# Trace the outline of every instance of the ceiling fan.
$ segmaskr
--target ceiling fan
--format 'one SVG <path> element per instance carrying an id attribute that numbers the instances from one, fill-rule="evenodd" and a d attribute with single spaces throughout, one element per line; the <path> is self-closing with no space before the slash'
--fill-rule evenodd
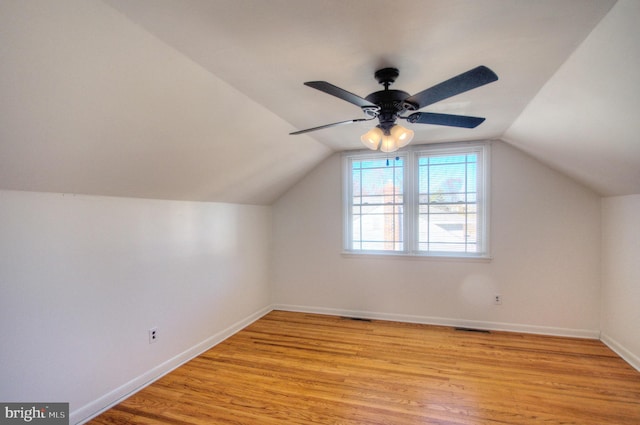
<path id="1" fill-rule="evenodd" d="M 408 144 L 413 136 L 413 131 L 396 124 L 397 119 L 402 119 L 411 123 L 439 125 L 466 128 L 475 128 L 483 122 L 485 118 L 469 116 L 424 112 L 416 112 L 420 109 L 442 100 L 498 80 L 498 76 L 486 66 L 479 66 L 411 96 L 404 91 L 389 89 L 399 75 L 399 70 L 395 68 L 384 68 L 375 72 L 374 76 L 377 81 L 384 86 L 384 90 L 374 92 L 363 98 L 325 81 L 304 82 L 305 85 L 339 98 L 360 107 L 366 117 L 338 122 L 289 133 L 296 135 L 336 126 L 377 119 L 380 123 L 361 137 L 361 141 L 370 149 L 391 152 Z"/>

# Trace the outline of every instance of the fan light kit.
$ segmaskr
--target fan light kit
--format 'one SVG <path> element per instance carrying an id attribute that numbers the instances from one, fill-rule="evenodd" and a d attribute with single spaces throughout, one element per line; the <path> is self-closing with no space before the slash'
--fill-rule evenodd
<path id="1" fill-rule="evenodd" d="M 382 152 L 392 152 L 407 145 L 413 139 L 414 133 L 412 130 L 403 127 L 399 125 L 394 125 L 388 132 L 386 135 L 380 126 L 377 126 L 361 136 L 362 143 L 368 148 L 372 150 L 377 150 L 378 146 Z"/>
<path id="2" fill-rule="evenodd" d="M 498 80 L 498 76 L 486 66 L 479 66 L 475 68 L 418 93 L 412 96 L 403 91 L 388 89 L 400 74 L 397 68 L 384 68 L 377 71 L 374 76 L 377 81 L 384 86 L 384 90 L 372 93 L 365 98 L 360 97 L 325 81 L 311 81 L 303 84 L 339 98 L 360 107 L 366 118 L 352 119 L 289 133 L 293 135 L 300 134 L 336 126 L 377 119 L 379 124 L 361 136 L 361 141 L 368 149 L 393 152 L 409 144 L 413 138 L 415 132 L 395 123 L 400 118 L 412 123 L 439 125 L 467 128 L 475 128 L 483 122 L 485 118 L 457 115 L 422 112 L 416 111 L 439 101 Z"/>

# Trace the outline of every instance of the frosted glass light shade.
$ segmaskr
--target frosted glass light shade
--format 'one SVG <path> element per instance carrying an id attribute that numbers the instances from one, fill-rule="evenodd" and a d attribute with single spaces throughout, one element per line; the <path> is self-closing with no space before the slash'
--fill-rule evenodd
<path id="1" fill-rule="evenodd" d="M 410 143 L 414 136 L 414 132 L 411 130 L 403 127 L 399 125 L 394 125 L 390 131 L 391 136 L 396 140 L 398 148 L 402 148 Z"/>
<path id="2" fill-rule="evenodd" d="M 393 152 L 409 144 L 413 138 L 414 134 L 412 130 L 403 127 L 399 125 L 394 125 L 387 134 L 378 126 L 373 128 L 363 135 L 361 137 L 361 142 L 368 148 L 372 150 L 377 150 L 378 148 L 383 152 Z"/>
<path id="3" fill-rule="evenodd" d="M 381 142 L 380 146 L 380 150 L 383 152 L 393 152 L 397 150 L 398 150 L 399 146 L 394 136 L 392 135 L 384 135 Z"/>
<path id="4" fill-rule="evenodd" d="M 377 149 L 384 134 L 382 130 L 378 127 L 374 127 L 365 134 L 361 136 L 361 142 L 368 148 L 372 150 L 377 150 Z"/>

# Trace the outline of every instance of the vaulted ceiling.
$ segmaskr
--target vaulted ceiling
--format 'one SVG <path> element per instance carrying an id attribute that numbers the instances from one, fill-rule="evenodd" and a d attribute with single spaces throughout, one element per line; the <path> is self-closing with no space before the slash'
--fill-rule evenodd
<path id="1" fill-rule="evenodd" d="M 0 189 L 42 191 L 151 198 L 270 204 L 331 152 L 361 148 L 359 137 L 373 124 L 357 123 L 289 137 L 291 131 L 364 116 L 358 107 L 302 85 L 305 81 L 324 80 L 362 96 L 381 89 L 372 76 L 379 67 L 398 67 L 401 74 L 393 87 L 413 94 L 477 66 L 486 65 L 499 74 L 499 81 L 428 106 L 424 111 L 487 117 L 476 130 L 414 124 L 415 143 L 489 139 L 501 139 L 527 152 L 605 196 L 640 193 L 640 84 L 636 75 L 640 74 L 640 2 L 629 0 L 545 0 L 533 1 L 491 0 L 328 0 L 318 1 L 280 0 L 0 0 Z"/>

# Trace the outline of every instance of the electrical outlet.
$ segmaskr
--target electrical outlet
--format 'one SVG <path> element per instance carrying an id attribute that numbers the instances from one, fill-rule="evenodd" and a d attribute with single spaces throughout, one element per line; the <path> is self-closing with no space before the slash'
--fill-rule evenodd
<path id="1" fill-rule="evenodd" d="M 154 327 L 154 328 L 149 329 L 148 333 L 149 335 L 149 344 L 155 343 L 157 341 L 158 335 L 158 328 Z"/>
<path id="2" fill-rule="evenodd" d="M 501 305 L 502 303 L 502 296 L 498 294 L 497 293 L 494 297 L 494 304 L 497 305 Z"/>

